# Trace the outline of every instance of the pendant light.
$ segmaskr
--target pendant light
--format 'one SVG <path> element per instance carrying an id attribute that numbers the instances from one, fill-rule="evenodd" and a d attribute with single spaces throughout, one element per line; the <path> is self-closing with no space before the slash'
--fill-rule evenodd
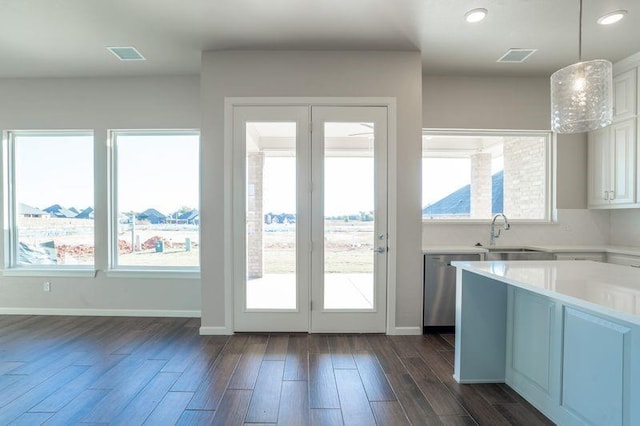
<path id="1" fill-rule="evenodd" d="M 551 124 L 553 132 L 562 133 L 578 133 L 585 132 L 608 126 L 612 121 L 613 112 L 612 99 L 612 65 L 610 61 L 601 59 L 582 62 L 582 0 L 579 0 L 579 62 L 556 71 L 551 77 Z"/>

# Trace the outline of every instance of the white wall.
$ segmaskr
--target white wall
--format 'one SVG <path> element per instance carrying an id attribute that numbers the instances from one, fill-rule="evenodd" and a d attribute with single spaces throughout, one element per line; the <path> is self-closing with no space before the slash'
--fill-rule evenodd
<path id="1" fill-rule="evenodd" d="M 622 209 L 620 210 L 611 210 L 610 215 L 610 245 L 632 246 L 639 247 L 640 245 L 640 209 Z"/>
<path id="2" fill-rule="evenodd" d="M 202 186 L 203 198 L 202 250 L 208 254 L 202 266 L 202 327 L 225 327 L 225 281 L 224 218 L 224 110 L 224 97 L 393 97 L 397 99 L 397 152 L 389 154 L 398 171 L 396 182 L 397 199 L 390 201 L 391 208 L 397 212 L 397 222 L 390 225 L 390 229 L 396 229 L 397 247 L 391 247 L 397 253 L 397 267 L 394 275 L 397 285 L 396 326 L 418 327 L 421 323 L 421 310 L 420 193 L 421 61 L 419 52 L 337 52 L 229 51 L 225 52 L 204 52 L 202 63 L 202 117 L 203 163 Z"/>
<path id="3" fill-rule="evenodd" d="M 502 231 L 496 245 L 599 245 L 608 244 L 609 238 L 609 214 L 606 210 L 592 211 L 580 209 L 564 209 L 558 211 L 558 222 L 554 224 L 533 224 L 511 223 L 510 231 Z M 424 223 L 423 228 L 423 245 L 463 245 L 472 246 L 479 242 L 485 246 L 489 245 L 489 224 L 444 224 Z"/>
<path id="4" fill-rule="evenodd" d="M 423 79 L 423 125 L 427 128 L 545 130 L 550 129 L 550 91 L 548 78 L 526 78 L 434 76 L 424 74 Z M 585 134 L 558 135 L 556 149 L 557 172 L 556 191 L 556 204 L 558 209 L 558 223 L 553 225 L 516 225 L 500 239 L 500 244 L 605 244 L 609 242 L 608 212 L 586 210 L 587 198 L 587 146 Z M 423 245 L 488 243 L 488 225 L 423 224 Z"/>
<path id="5" fill-rule="evenodd" d="M 0 79 L 0 130 L 73 129 L 89 129 L 95 131 L 95 176 L 106 182 L 107 129 L 127 129 L 200 128 L 200 109 L 199 76 L 181 77 L 108 78 L 74 79 Z M 103 185 L 96 185 L 95 192 L 96 266 L 98 273 L 96 278 L 66 278 L 57 276 L 32 278 L 0 277 L 0 312 L 26 310 L 34 313 L 38 309 L 91 310 L 132 310 L 171 314 L 198 314 L 200 307 L 200 279 L 165 279 L 107 278 L 104 274 L 106 267 L 107 217 L 107 194 Z M 42 284 L 46 280 L 52 282 L 51 293 L 43 293 Z M 0 247 L 4 247 L 4 241 L 0 241 Z"/>

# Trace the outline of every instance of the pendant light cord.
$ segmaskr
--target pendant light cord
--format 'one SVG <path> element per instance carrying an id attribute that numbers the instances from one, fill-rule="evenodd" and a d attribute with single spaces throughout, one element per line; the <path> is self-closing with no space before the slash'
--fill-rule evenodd
<path id="1" fill-rule="evenodd" d="M 582 0 L 579 0 L 579 47 L 578 51 L 579 55 L 579 61 L 577 62 L 582 62 Z"/>

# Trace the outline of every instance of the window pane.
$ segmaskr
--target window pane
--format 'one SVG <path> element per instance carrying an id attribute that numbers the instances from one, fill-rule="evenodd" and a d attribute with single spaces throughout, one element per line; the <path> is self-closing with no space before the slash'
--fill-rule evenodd
<path id="1" fill-rule="evenodd" d="M 423 178 L 423 217 L 451 218 L 462 217 L 468 218 L 470 214 L 470 199 L 469 195 L 470 175 L 470 162 L 468 158 L 423 158 L 422 162 Z"/>
<path id="2" fill-rule="evenodd" d="M 549 138 L 547 134 L 534 135 L 492 134 L 480 132 L 476 134 L 427 135 L 423 139 L 423 219 L 489 219 L 497 213 L 503 213 L 512 219 L 546 220 L 550 203 L 547 187 L 547 172 Z"/>
<path id="3" fill-rule="evenodd" d="M 39 133 L 12 133 L 14 154 L 14 198 L 16 211 L 15 266 L 37 265 L 94 265 L 93 178 L 93 136 L 88 133 L 37 132 Z"/>
<path id="4" fill-rule="evenodd" d="M 115 133 L 117 184 L 117 266 L 164 267 L 197 267 L 199 263 L 199 135 L 192 132 L 179 133 L 173 132 L 169 134 L 154 133 L 144 134 Z"/>
<path id="5" fill-rule="evenodd" d="M 327 310 L 334 309 L 371 310 L 375 305 L 374 297 L 375 291 L 374 262 L 376 242 L 374 235 L 375 223 L 375 199 L 374 123 L 346 123 L 326 122 L 325 126 L 324 179 L 324 287 L 323 308 Z"/>
<path id="6" fill-rule="evenodd" d="M 246 309 L 256 309 L 291 310 L 297 308 L 296 264 L 297 217 L 296 200 L 296 144 L 297 126 L 295 122 L 247 122 L 246 127 L 246 261 Z"/>

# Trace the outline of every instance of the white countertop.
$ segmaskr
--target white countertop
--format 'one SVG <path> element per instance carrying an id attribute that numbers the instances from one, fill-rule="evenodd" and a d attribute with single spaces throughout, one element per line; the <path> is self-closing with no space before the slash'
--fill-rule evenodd
<path id="1" fill-rule="evenodd" d="M 622 254 L 636 256 L 640 256 L 640 247 L 613 246 L 605 245 L 519 245 L 518 248 L 523 248 L 547 252 L 558 253 L 607 253 Z M 490 247 L 493 250 L 502 248 L 509 249 L 517 246 L 502 246 L 498 245 L 494 246 L 452 245 L 427 245 L 422 247 L 423 254 L 453 254 L 458 253 L 462 254 L 471 253 L 486 253 Z"/>
<path id="2" fill-rule="evenodd" d="M 456 267 L 568 303 L 605 315 L 640 325 L 640 269 L 606 263 L 587 261 L 506 261 L 476 262 L 458 261 L 451 264 Z"/>
<path id="3" fill-rule="evenodd" d="M 472 254 L 476 253 L 481 254 L 487 252 L 487 248 L 482 246 L 473 246 L 453 245 L 449 246 L 441 245 L 435 245 L 431 246 L 423 246 L 422 250 L 424 254 Z"/>

